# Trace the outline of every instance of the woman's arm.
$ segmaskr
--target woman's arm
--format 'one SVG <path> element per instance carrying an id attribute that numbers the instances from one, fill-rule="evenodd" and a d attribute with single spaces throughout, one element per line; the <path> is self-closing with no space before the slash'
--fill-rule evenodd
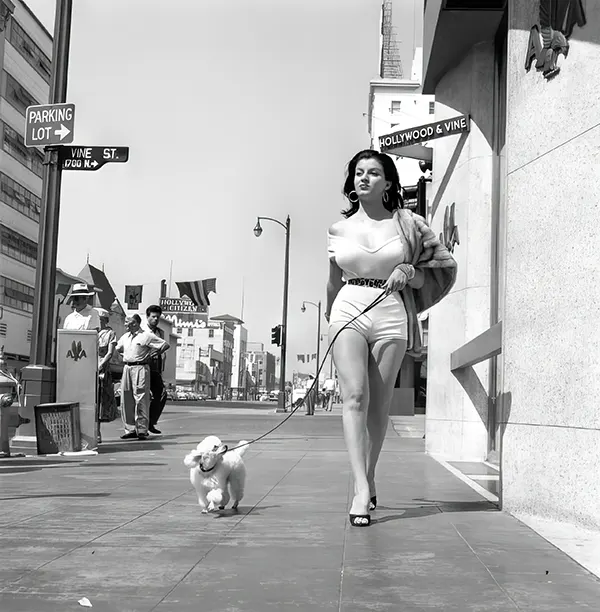
<path id="1" fill-rule="evenodd" d="M 330 259 L 329 278 L 327 284 L 327 300 L 325 314 L 326 321 L 329 321 L 330 314 L 334 301 L 344 284 L 342 277 L 342 272 L 334 260 Z"/>

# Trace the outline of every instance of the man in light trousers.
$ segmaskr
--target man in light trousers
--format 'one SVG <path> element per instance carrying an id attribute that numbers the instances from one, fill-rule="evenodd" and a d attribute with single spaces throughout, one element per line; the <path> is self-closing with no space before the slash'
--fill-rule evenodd
<path id="1" fill-rule="evenodd" d="M 158 355 L 161 355 L 169 349 L 169 344 L 149 331 L 141 329 L 141 318 L 135 314 L 126 318 L 125 322 L 128 332 L 119 339 L 116 350 L 122 353 L 124 365 L 121 387 L 121 412 L 125 433 L 120 439 L 137 439 L 144 440 L 148 438 L 150 397 L 150 361 Z"/>

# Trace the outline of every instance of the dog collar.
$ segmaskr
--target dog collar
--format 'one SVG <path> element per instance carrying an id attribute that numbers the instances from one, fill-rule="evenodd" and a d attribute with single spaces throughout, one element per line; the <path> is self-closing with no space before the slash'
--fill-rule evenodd
<path id="1" fill-rule="evenodd" d="M 207 473 L 215 469 L 216 465 L 209 469 L 204 469 L 199 463 L 199 468 L 203 473 Z"/>

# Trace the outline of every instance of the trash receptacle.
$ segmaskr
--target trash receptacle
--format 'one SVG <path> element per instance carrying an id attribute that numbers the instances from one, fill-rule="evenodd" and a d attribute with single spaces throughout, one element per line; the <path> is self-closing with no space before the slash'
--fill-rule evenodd
<path id="1" fill-rule="evenodd" d="M 81 452 L 81 436 L 79 402 L 65 402 L 63 403 L 51 403 L 35 405 L 35 416 L 37 449 L 38 455 L 55 454 L 61 452 Z"/>

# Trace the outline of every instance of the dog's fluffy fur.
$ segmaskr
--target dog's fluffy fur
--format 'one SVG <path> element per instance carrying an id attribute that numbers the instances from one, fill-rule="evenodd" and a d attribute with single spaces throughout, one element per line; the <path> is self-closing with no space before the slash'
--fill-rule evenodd
<path id="1" fill-rule="evenodd" d="M 248 446 L 229 451 L 217 436 L 208 436 L 198 444 L 197 448 L 185 456 L 184 463 L 190 470 L 190 480 L 198 495 L 198 502 L 204 514 L 217 508 L 224 509 L 232 499 L 232 509 L 236 510 L 244 494 L 246 472 L 245 465 L 242 458 Z M 238 445 L 247 444 L 246 440 L 241 440 Z"/>

